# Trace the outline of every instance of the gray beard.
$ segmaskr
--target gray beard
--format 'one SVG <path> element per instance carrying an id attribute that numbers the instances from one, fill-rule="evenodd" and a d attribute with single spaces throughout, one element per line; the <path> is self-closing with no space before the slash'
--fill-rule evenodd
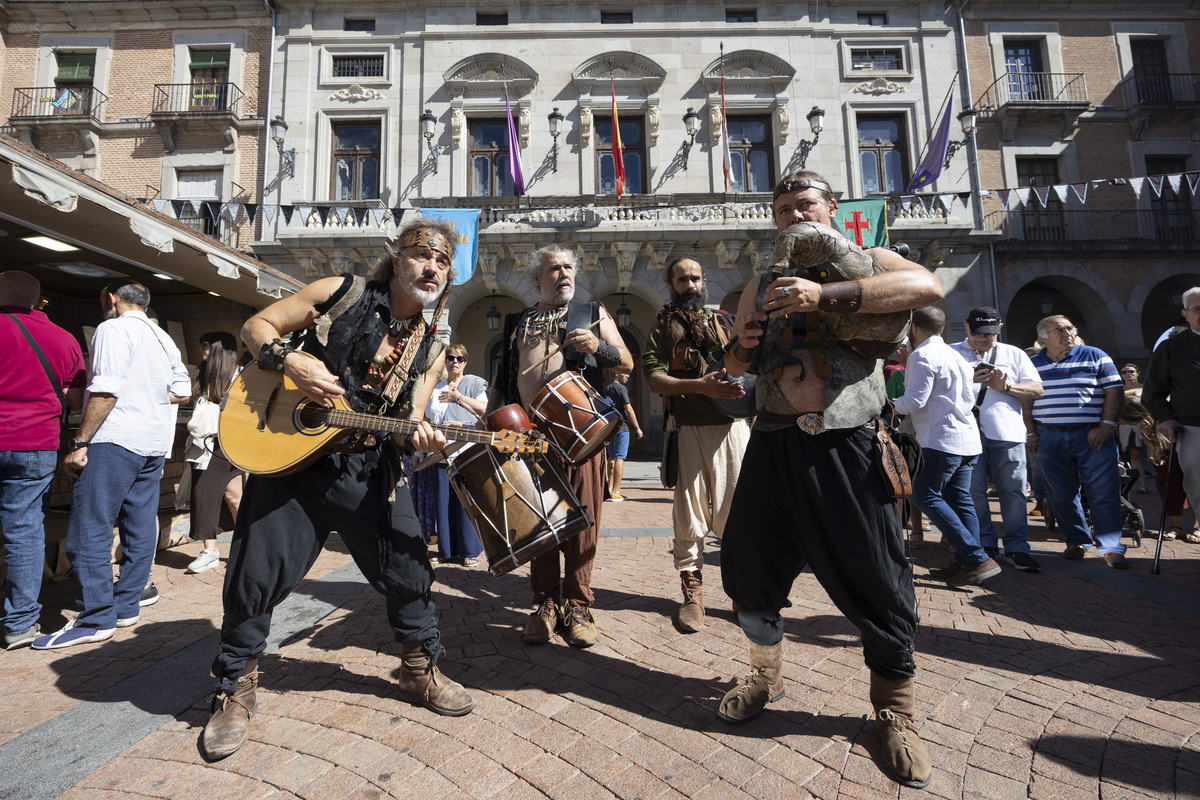
<path id="1" fill-rule="evenodd" d="M 548 297 L 544 296 L 542 301 L 549 305 L 554 306 L 558 306 L 565 305 L 573 299 L 575 291 L 574 284 L 561 291 L 553 294 Z"/>
<path id="2" fill-rule="evenodd" d="M 118 318 L 120 315 L 114 306 L 104 313 L 104 320 L 110 320 Z"/>
<path id="3" fill-rule="evenodd" d="M 681 295 L 671 288 L 671 301 L 693 311 L 699 311 L 703 309 L 708 298 L 706 286 L 698 290 L 689 290 Z"/>
<path id="4" fill-rule="evenodd" d="M 426 290 L 418 288 L 415 283 L 417 276 L 413 276 L 397 273 L 397 281 L 403 292 L 407 294 L 420 303 L 422 307 L 427 306 L 435 302 L 442 293 L 444 286 L 440 286 L 436 289 L 432 290 Z"/>

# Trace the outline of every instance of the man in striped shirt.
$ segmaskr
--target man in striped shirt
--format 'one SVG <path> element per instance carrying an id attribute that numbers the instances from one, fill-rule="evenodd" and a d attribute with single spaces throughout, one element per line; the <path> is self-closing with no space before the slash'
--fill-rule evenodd
<path id="1" fill-rule="evenodd" d="M 1045 391 L 1040 399 L 1023 402 L 1030 455 L 1036 457 L 1047 486 L 1050 501 L 1068 543 L 1063 557 L 1081 561 L 1093 543 L 1078 493 L 1081 485 L 1089 503 L 1097 547 L 1107 566 L 1118 569 L 1129 568 L 1120 539 L 1122 532 L 1118 443 L 1115 436 L 1124 392 L 1123 383 L 1111 358 L 1100 349 L 1076 343 L 1076 329 L 1068 318 L 1057 314 L 1039 321 L 1037 331 L 1044 348 L 1031 359 L 1041 378 Z"/>

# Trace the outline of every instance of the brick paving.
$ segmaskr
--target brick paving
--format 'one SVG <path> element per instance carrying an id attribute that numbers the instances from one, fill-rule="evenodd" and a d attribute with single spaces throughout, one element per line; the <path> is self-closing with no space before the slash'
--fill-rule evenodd
<path id="1" fill-rule="evenodd" d="M 343 547 L 333 542 L 297 594 L 315 596 L 333 588 L 341 597 L 263 659 L 259 708 L 247 746 L 230 759 L 208 765 L 195 745 L 207 715 L 207 663 L 220 621 L 222 566 L 198 577 L 182 573 L 199 544 L 160 551 L 154 576 L 163 599 L 110 641 L 61 651 L 4 653 L 0 679 L 0 759 L 4 797 L 50 797 L 38 782 L 48 775 L 70 775 L 60 796 L 74 800 L 97 798 L 623 798 L 905 798 L 923 793 L 898 787 L 881 772 L 858 636 L 807 572 L 796 581 L 785 613 L 785 697 L 752 722 L 737 727 L 718 720 L 716 702 L 746 668 L 746 646 L 721 589 L 718 548 L 710 542 L 704 576 L 708 623 L 699 634 L 683 635 L 671 623 L 680 588 L 670 560 L 670 500 L 647 465 L 629 464 L 624 504 L 606 504 L 594 579 L 601 641 L 588 651 L 569 648 L 560 640 L 529 647 L 518 636 L 529 609 L 527 567 L 498 579 L 481 568 L 440 565 L 435 590 L 446 653 L 443 670 L 470 688 L 479 706 L 467 717 L 447 719 L 395 700 L 392 688 L 399 661 L 378 595 L 347 578 L 355 574 Z M 950 590 L 926 575 L 948 557 L 933 543 L 913 552 L 921 623 L 918 639 L 918 711 L 936 771 L 928 794 L 948 798 L 1200 798 L 1200 623 L 1200 546 L 1165 542 L 1162 575 L 1149 575 L 1154 541 L 1129 552 L 1133 569 L 1119 574 L 1094 557 L 1075 563 L 1058 558 L 1063 543 L 1035 518 L 1030 532 L 1044 569 L 1034 576 L 1009 569 L 980 589 Z M 44 630 L 61 626 L 75 589 L 70 581 L 47 586 Z M 164 668 L 188 675 L 169 714 L 148 698 Z M 128 742 L 105 742 L 103 732 L 150 711 L 158 714 Z M 80 754 L 105 745 L 115 750 L 94 767 L 77 767 Z M 71 736 L 83 715 L 98 719 L 100 735 Z M 1159 513 L 1152 497 L 1138 495 L 1152 529 Z"/>

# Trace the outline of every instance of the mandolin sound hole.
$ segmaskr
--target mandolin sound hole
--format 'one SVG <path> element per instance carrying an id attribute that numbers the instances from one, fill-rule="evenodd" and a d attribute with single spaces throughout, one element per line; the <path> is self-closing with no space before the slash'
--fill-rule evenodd
<path id="1" fill-rule="evenodd" d="M 322 429 L 327 427 L 329 408 L 306 401 L 297 408 L 296 419 L 297 427 L 302 431 L 308 432 Z"/>

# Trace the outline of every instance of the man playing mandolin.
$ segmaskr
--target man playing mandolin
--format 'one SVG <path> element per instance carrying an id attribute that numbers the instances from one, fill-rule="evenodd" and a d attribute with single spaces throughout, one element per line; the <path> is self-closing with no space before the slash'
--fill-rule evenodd
<path id="1" fill-rule="evenodd" d="M 572 302 L 575 289 L 576 259 L 572 252 L 552 244 L 531 254 L 529 267 L 540 294 L 540 303 L 506 319 L 504 338 L 506 343 L 496 378 L 492 383 L 489 410 L 517 401 L 529 410 L 542 392 L 573 370 L 580 373 L 598 397 L 602 392 L 604 368 L 623 374 L 631 372 L 633 363 L 616 324 L 601 304 Z M 581 505 L 588 507 L 594 525 L 531 561 L 531 584 L 536 608 L 524 629 L 523 638 L 530 643 L 547 643 L 560 627 L 568 644 L 585 648 L 596 642 L 596 626 L 591 610 L 594 597 L 589 584 L 596 552 L 605 479 L 603 447 L 597 446 L 594 455 L 567 470 L 567 478 Z M 559 551 L 565 561 L 560 591 Z M 608 403 L 600 398 L 600 404 L 608 410 Z"/>
<path id="2" fill-rule="evenodd" d="M 443 653 L 430 590 L 434 576 L 399 462 L 402 450 L 437 451 L 447 444 L 444 435 L 422 420 L 411 434 L 379 438 L 366 433 L 347 439 L 339 449 L 286 476 L 252 475 L 246 486 L 227 567 L 220 649 L 211 669 L 219 683 L 200 746 L 209 760 L 228 757 L 245 742 L 256 706 L 257 663 L 266 646 L 273 608 L 286 598 L 313 565 L 330 532 L 336 530 L 368 582 L 386 598 L 388 621 L 401 645 L 400 696 L 437 713 L 454 716 L 468 714 L 476 704 L 463 687 L 441 674 L 435 664 Z M 421 219 L 403 226 L 368 280 L 350 275 L 319 280 L 253 316 L 242 328 L 242 338 L 251 352 L 259 354 L 258 368 L 284 374 L 313 402 L 324 403 L 343 396 L 354 411 L 420 420 L 444 360 L 442 344 L 426 328 L 421 310 L 442 298 L 450 282 L 457 235 L 452 225 Z M 282 336 L 304 330 L 302 355 L 280 340 Z M 273 409 L 265 398 L 259 407 L 265 423 Z"/>

